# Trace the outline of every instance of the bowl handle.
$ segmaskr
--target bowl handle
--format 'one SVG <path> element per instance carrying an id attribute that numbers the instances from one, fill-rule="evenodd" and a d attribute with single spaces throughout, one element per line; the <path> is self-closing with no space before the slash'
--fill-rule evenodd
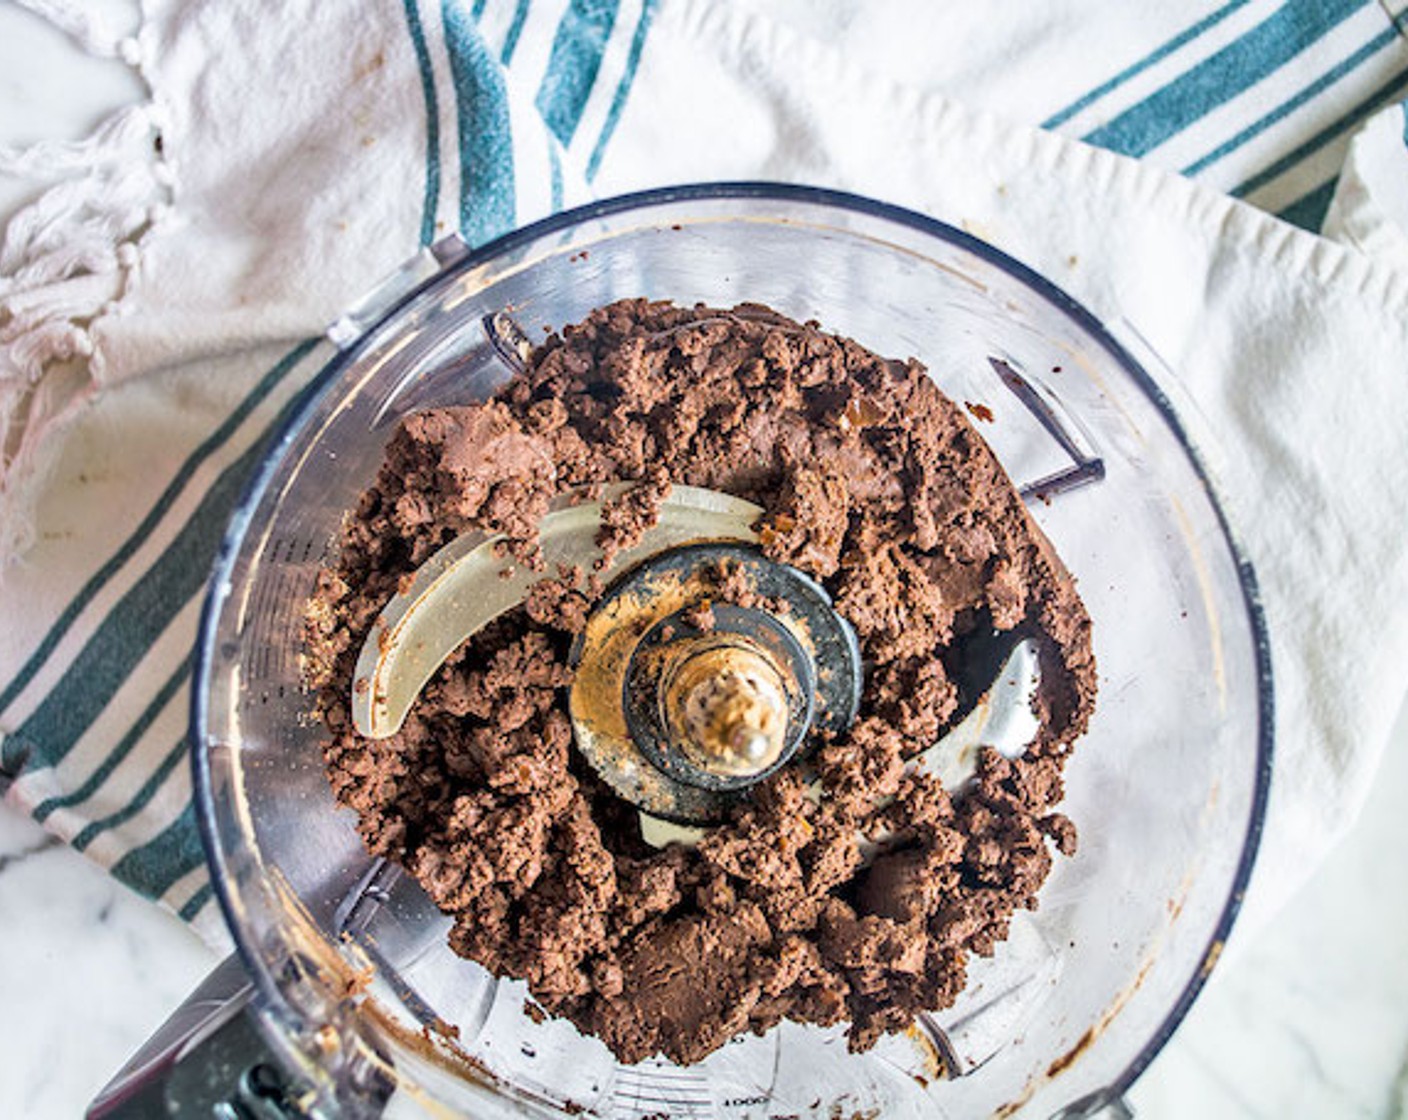
<path id="1" fill-rule="evenodd" d="M 217 966 L 98 1094 L 85 1113 L 88 1120 L 125 1120 L 174 1114 L 267 1120 L 281 1120 L 297 1116 L 280 1067 L 249 1014 L 253 987 L 238 957 L 232 954 Z"/>

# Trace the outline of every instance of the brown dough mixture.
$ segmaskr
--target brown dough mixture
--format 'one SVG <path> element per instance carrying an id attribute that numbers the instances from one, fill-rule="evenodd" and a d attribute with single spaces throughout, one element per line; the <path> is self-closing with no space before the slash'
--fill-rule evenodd
<path id="1" fill-rule="evenodd" d="M 1062 799 L 1061 766 L 1091 713 L 1096 685 L 1088 617 L 1067 575 L 984 442 L 916 362 L 898 363 L 753 304 L 727 311 L 631 300 L 603 307 L 535 350 L 528 370 L 486 403 L 414 414 L 395 433 L 378 477 L 346 524 L 336 567 L 324 573 L 309 615 L 310 662 L 331 739 L 325 755 L 337 800 L 356 811 L 368 849 L 404 864 L 454 922 L 451 948 L 498 974 L 524 978 L 541 1008 L 602 1039 L 624 1063 L 658 1053 L 695 1063 L 741 1031 L 763 1032 L 785 1017 L 825 1025 L 848 1019 L 853 1051 L 952 1001 L 964 986 L 967 955 L 991 953 L 1017 908 L 1034 909 L 1055 848 L 1071 853 L 1076 831 L 1053 807 Z M 809 760 L 825 791 L 819 805 L 806 796 L 799 766 L 784 768 L 696 847 L 651 848 L 641 840 L 636 816 L 575 753 L 566 705 L 569 646 L 602 589 L 593 579 L 547 572 L 526 603 L 469 640 L 430 683 L 396 737 L 368 742 L 353 731 L 347 702 L 357 650 L 400 579 L 455 536 L 474 529 L 508 533 L 520 558 L 532 560 L 534 525 L 558 493 L 620 479 L 642 482 L 611 510 L 602 543 L 626 543 L 648 527 L 671 482 L 725 491 L 762 505 L 764 553 L 821 579 L 859 634 L 867 675 L 860 716 L 845 736 L 812 744 Z M 1044 635 L 1039 739 L 1020 761 L 985 751 L 975 784 L 953 799 L 932 775 L 905 772 L 905 759 L 933 744 L 958 702 L 943 656 L 955 639 L 983 625 L 1033 627 Z M 857 836 L 888 834 L 879 856 L 863 869 Z"/>

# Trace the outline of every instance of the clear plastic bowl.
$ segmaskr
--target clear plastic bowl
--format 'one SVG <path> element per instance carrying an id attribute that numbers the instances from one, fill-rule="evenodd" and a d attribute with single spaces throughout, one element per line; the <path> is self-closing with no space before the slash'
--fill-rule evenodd
<path id="1" fill-rule="evenodd" d="M 332 329 L 331 361 L 267 455 L 230 528 L 205 610 L 195 675 L 193 745 L 199 815 L 220 903 L 255 987 L 257 1016 L 269 1040 L 307 1089 L 312 1114 L 388 1111 L 400 1114 L 782 1117 L 1088 1115 L 1115 1104 L 1177 1026 L 1217 958 L 1246 885 L 1264 813 L 1271 754 L 1269 662 L 1253 578 L 1168 400 L 1124 345 L 1053 285 L 974 237 L 907 211 L 832 192 L 757 183 L 669 189 L 601 202 L 533 225 L 475 252 L 444 245 Z M 848 1055 L 841 1031 L 785 1024 L 761 1038 L 746 1036 L 688 1070 L 657 1061 L 621 1068 L 602 1045 L 561 1022 L 534 1023 L 524 1012 L 524 989 L 451 955 L 443 940 L 449 925 L 407 877 L 370 859 L 324 779 L 320 728 L 300 683 L 301 609 L 343 518 L 369 481 L 398 418 L 419 407 L 479 400 L 509 375 L 480 326 L 484 315 L 505 309 L 535 338 L 617 298 L 642 295 L 685 304 L 759 302 L 849 336 L 885 356 L 919 358 L 950 397 L 992 409 L 981 429 L 1019 486 L 1098 456 L 1104 478 L 1033 502 L 1037 519 L 1074 575 L 1092 616 L 1101 678 L 1097 711 L 1068 768 L 1065 809 L 1081 830 L 1079 854 L 1058 861 L 1033 916 L 991 961 L 977 961 L 960 1005 L 934 1017 L 938 1029 L 890 1038 L 870 1054 Z M 1020 374 L 1040 405 L 1035 412 L 1005 385 L 993 358 Z M 934 1041 L 946 1039 L 956 1077 L 940 1078 Z"/>

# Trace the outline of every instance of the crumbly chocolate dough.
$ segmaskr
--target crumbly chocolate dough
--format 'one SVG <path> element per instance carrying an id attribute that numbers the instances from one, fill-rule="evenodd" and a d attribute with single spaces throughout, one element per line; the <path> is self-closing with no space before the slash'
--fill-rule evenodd
<path id="1" fill-rule="evenodd" d="M 1055 849 L 1073 852 L 1076 830 L 1059 812 L 1062 764 L 1092 711 L 1096 681 L 1088 618 L 1072 582 L 975 428 L 922 371 L 752 304 L 724 310 L 631 300 L 601 308 L 536 349 L 528 369 L 487 402 L 409 416 L 390 442 L 380 474 L 344 527 L 337 565 L 323 574 L 309 614 L 310 662 L 328 731 L 327 768 L 338 801 L 356 811 L 367 848 L 403 864 L 454 921 L 450 947 L 501 975 L 525 978 L 539 1006 L 603 1040 L 624 1063 L 661 1053 L 680 1063 L 697 1062 L 740 1031 L 762 1032 L 785 1018 L 825 1025 L 848 1019 L 853 1051 L 952 1001 L 964 986 L 968 955 L 992 953 L 1017 908 L 1034 909 Z M 671 483 L 718 489 L 762 505 L 763 552 L 819 578 L 858 633 L 867 671 L 860 717 L 845 735 L 812 743 L 806 763 L 824 795 L 807 797 L 802 767 L 785 767 L 693 848 L 644 844 L 634 809 L 615 796 L 574 751 L 566 701 L 570 645 L 603 588 L 583 573 L 546 573 L 523 606 L 466 642 L 427 687 L 397 736 L 365 741 L 350 726 L 349 693 L 357 650 L 400 579 L 455 536 L 474 529 L 507 533 L 520 560 L 534 561 L 534 527 L 556 494 L 622 479 L 641 483 L 607 510 L 603 547 L 623 548 L 649 527 Z M 934 777 L 904 767 L 953 721 L 958 693 L 950 675 L 966 634 L 1021 626 L 1040 634 L 1043 672 L 1037 741 L 1018 762 L 986 750 L 973 786 L 953 798 Z M 863 867 L 860 837 L 884 837 L 879 855 Z"/>

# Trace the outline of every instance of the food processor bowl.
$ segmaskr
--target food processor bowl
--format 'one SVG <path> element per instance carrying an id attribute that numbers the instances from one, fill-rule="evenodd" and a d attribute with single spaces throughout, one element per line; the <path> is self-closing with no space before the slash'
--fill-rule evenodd
<path id="1" fill-rule="evenodd" d="M 1083 1116 L 1113 1108 L 1178 1024 L 1217 959 L 1246 885 L 1264 812 L 1271 760 L 1271 674 L 1254 582 L 1183 427 L 1147 368 L 1158 360 L 1122 326 L 1123 341 L 1048 281 L 966 233 L 905 210 L 834 192 L 762 183 L 673 188 L 613 199 L 549 218 L 473 252 L 455 240 L 437 245 L 329 330 L 330 361 L 270 447 L 224 541 L 203 619 L 194 677 L 193 748 L 198 812 L 217 894 L 250 981 L 252 1017 L 283 1068 L 288 1106 L 311 1115 L 593 1115 L 606 1117 Z M 1067 767 L 1064 811 L 1080 828 L 1079 853 L 1057 860 L 1039 903 L 991 958 L 975 958 L 960 1002 L 862 1054 L 848 1054 L 843 1030 L 785 1023 L 761 1037 L 742 1036 L 690 1068 L 653 1059 L 628 1068 L 566 1022 L 530 1017 L 525 986 L 453 955 L 445 942 L 449 924 L 406 873 L 365 853 L 350 812 L 335 805 L 323 768 L 323 730 L 302 680 L 303 606 L 399 419 L 417 409 L 479 401 L 512 375 L 494 316 L 504 312 L 534 340 L 615 299 L 638 296 L 720 306 L 753 301 L 850 337 L 884 356 L 919 359 L 947 395 L 968 408 L 1072 574 L 1091 616 L 1101 687 L 1094 716 Z"/>

